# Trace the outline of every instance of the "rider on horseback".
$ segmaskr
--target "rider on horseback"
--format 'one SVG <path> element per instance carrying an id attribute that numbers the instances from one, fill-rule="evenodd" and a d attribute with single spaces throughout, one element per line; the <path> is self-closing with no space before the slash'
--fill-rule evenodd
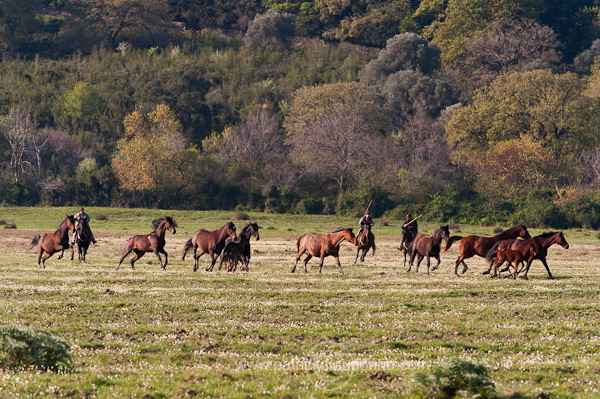
<path id="1" fill-rule="evenodd" d="M 371 230 L 371 229 L 374 224 L 374 222 L 370 215 L 370 211 L 367 209 L 364 214 L 361 218 L 359 222 L 360 228 L 356 237 L 357 237 L 357 245 L 359 244 L 363 245 L 364 244 L 363 240 L 363 236 L 362 234 L 365 228 L 369 230 Z"/>
<path id="2" fill-rule="evenodd" d="M 95 244 L 97 242 L 93 234 L 89 225 L 90 218 L 88 214 L 86 214 L 83 207 L 81 207 L 79 213 L 74 216 L 75 220 L 75 229 L 72 242 L 71 244 L 74 245 L 77 238 L 82 240 L 86 237 L 91 237 L 91 242 Z"/>
<path id="3" fill-rule="evenodd" d="M 422 216 L 422 214 L 417 217 L 413 219 L 411 213 L 407 213 L 405 217 L 405 222 L 402 228 L 402 236 L 399 248 L 397 249 L 401 250 L 408 247 L 408 246 L 414 239 L 418 233 L 418 228 L 417 219 Z"/>

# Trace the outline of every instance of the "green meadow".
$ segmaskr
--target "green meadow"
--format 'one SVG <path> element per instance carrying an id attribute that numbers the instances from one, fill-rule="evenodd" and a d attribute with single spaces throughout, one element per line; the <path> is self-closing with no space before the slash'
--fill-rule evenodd
<path id="1" fill-rule="evenodd" d="M 428 275 L 423 264 L 418 273 L 407 274 L 398 247 L 402 221 L 375 219 L 376 254 L 368 254 L 364 263 L 354 264 L 355 246 L 343 242 L 340 253 L 345 274 L 340 274 L 332 258 L 326 258 L 322 274 L 318 274 L 318 260 L 310 260 L 311 272 L 290 274 L 296 255 L 296 239 L 306 232 L 324 233 L 336 227 L 357 227 L 358 219 L 330 216 L 248 213 L 250 220 L 259 222 L 261 239 L 251 241 L 252 255 L 249 272 L 203 271 L 209 261 L 207 255 L 200 258 L 200 270 L 192 274 L 192 257 L 181 260 L 183 244 L 197 228 L 216 229 L 232 219 L 239 230 L 245 222 L 231 212 L 98 208 L 88 207 L 98 244 L 90 247 L 86 263 L 51 257 L 43 270 L 37 267 L 35 249 L 29 249 L 34 234 L 54 231 L 67 213 L 73 214 L 77 208 L 0 208 L 0 325 L 41 329 L 69 343 L 73 369 L 58 373 L 29 370 L 0 370 L 0 397 L 71 398 L 102 398 L 271 397 L 275 398 L 318 397 L 424 397 L 423 389 L 415 379 L 415 372 L 429 370 L 444 361 L 456 357 L 487 366 L 499 398 L 596 398 L 600 396 L 600 242 L 595 231 L 577 230 L 564 231 L 571 248 L 551 247 L 547 261 L 555 278 L 551 281 L 541 263 L 534 261 L 528 280 L 494 279 L 480 273 L 488 267 L 482 258 L 467 259 L 469 270 L 460 278 L 453 274 L 458 245 L 443 253 L 441 267 Z M 131 271 L 126 260 L 119 271 L 115 270 L 125 242 L 132 235 L 150 232 L 153 218 L 173 216 L 178 224 L 176 235 L 166 234 L 169 264 L 163 272 L 153 254 L 146 254 Z M 451 235 L 493 235 L 500 226 L 452 226 Z M 437 225 L 420 219 L 420 230 L 431 235 Z M 532 236 L 544 231 L 530 229 Z"/>

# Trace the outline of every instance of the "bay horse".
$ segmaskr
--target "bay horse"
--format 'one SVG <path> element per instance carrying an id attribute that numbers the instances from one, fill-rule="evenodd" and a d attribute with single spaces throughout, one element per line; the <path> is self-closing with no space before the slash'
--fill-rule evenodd
<path id="1" fill-rule="evenodd" d="M 196 231 L 188 241 L 184 245 L 181 259 L 184 260 L 187 253 L 190 249 L 193 249 L 194 265 L 193 272 L 196 272 L 198 268 L 198 260 L 203 254 L 208 253 L 211 258 L 211 264 L 207 266 L 206 271 L 212 271 L 218 257 L 225 245 L 227 238 L 236 239 L 236 228 L 233 222 L 228 222 L 223 226 L 213 231 L 208 231 L 203 229 Z"/>
<path id="2" fill-rule="evenodd" d="M 165 270 L 168 263 L 168 255 L 164 248 L 166 242 L 165 239 L 165 234 L 168 229 L 174 235 L 176 232 L 177 223 L 169 216 L 161 219 L 157 219 L 153 221 L 154 231 L 149 234 L 136 235 L 128 239 L 116 270 L 119 270 L 120 266 L 127 255 L 133 251 L 135 254 L 130 261 L 132 269 L 135 270 L 134 263 L 139 259 L 147 252 L 153 252 L 159 260 L 162 270 Z M 165 255 L 165 260 L 164 265 L 160 254 Z"/>
<path id="3" fill-rule="evenodd" d="M 220 270 L 224 261 L 228 261 L 228 271 L 232 272 L 236 270 L 238 262 L 242 263 L 240 270 L 245 271 L 249 271 L 249 263 L 251 254 L 250 247 L 250 238 L 255 237 L 257 241 L 260 239 L 258 223 L 252 222 L 253 223 L 248 223 L 242 227 L 239 234 L 236 239 L 227 239 L 224 247 L 220 254 L 220 261 L 219 270 Z"/>
<path id="4" fill-rule="evenodd" d="M 427 274 L 430 273 L 430 257 L 437 259 L 437 264 L 431 270 L 437 270 L 441 261 L 440 256 L 441 240 L 449 240 L 449 230 L 448 225 L 443 225 L 430 236 L 422 233 L 417 234 L 414 240 L 410 246 L 410 258 L 409 267 L 406 273 L 410 272 L 414 263 L 414 259 L 418 256 L 416 267 L 416 273 L 418 273 L 419 266 L 422 260 L 426 257 L 427 259 Z"/>
<path id="5" fill-rule="evenodd" d="M 414 232 L 414 230 L 408 227 L 404 226 L 402 229 L 402 236 L 398 250 L 402 251 L 404 255 L 404 267 L 406 267 L 407 254 L 410 254 L 410 250 L 412 247 L 412 243 L 417 233 Z"/>
<path id="6" fill-rule="evenodd" d="M 67 214 L 65 219 L 61 223 L 58 229 L 53 233 L 47 233 L 42 236 L 38 234 L 32 240 L 30 249 L 37 245 L 38 258 L 37 261 L 38 267 L 42 267 L 45 268 L 45 261 L 55 253 L 70 248 L 69 237 L 69 230 L 75 231 L 75 220 L 73 215 L 69 215 Z"/>
<path id="7" fill-rule="evenodd" d="M 492 277 L 500 276 L 499 266 L 507 261 L 509 265 L 507 268 L 509 270 L 511 262 L 514 266 L 514 269 L 510 276 L 515 279 L 517 274 L 518 266 L 525 261 L 529 261 L 531 259 L 535 256 L 535 252 L 534 247 L 530 246 L 522 249 L 513 249 L 505 248 L 497 250 L 497 256 L 496 260 L 493 264 L 494 272 L 491 276 Z"/>
<path id="8" fill-rule="evenodd" d="M 343 274 L 343 270 L 339 260 L 339 250 L 341 243 L 345 240 L 353 244 L 356 244 L 356 238 L 351 228 L 337 228 L 325 234 L 309 233 L 303 235 L 298 239 L 297 244 L 298 253 L 296 259 L 296 261 L 291 273 L 295 272 L 297 264 L 303 254 L 308 251 L 308 254 L 304 260 L 304 271 L 308 274 L 307 265 L 308 261 L 313 257 L 320 257 L 320 262 L 319 273 L 321 273 L 325 256 L 334 256 L 341 273 Z"/>
<path id="9" fill-rule="evenodd" d="M 455 266 L 455 274 L 458 275 L 458 267 L 462 262 L 463 266 L 462 275 L 466 272 L 468 268 L 464 260 L 477 255 L 481 257 L 485 257 L 493 246 L 499 241 L 509 239 L 515 239 L 518 237 L 525 239 L 532 238 L 524 225 L 518 225 L 520 226 L 513 227 L 491 237 L 487 237 L 472 235 L 464 237 L 458 236 L 452 236 L 448 239 L 444 251 L 448 250 L 454 242 L 459 240 L 459 248 L 460 256 L 457 258 Z M 489 274 L 491 270 L 491 264 L 490 268 L 482 274 Z"/>
<path id="10" fill-rule="evenodd" d="M 82 218 L 76 228 L 76 232 L 74 242 L 77 245 L 79 260 L 85 262 L 85 258 L 90 245 L 92 236 L 88 227 L 88 218 L 84 219 Z M 76 245 L 71 245 L 71 255 L 70 260 L 74 260 L 74 246 Z"/>
<path id="11" fill-rule="evenodd" d="M 364 263 L 365 256 L 372 247 L 372 254 L 375 255 L 376 248 L 375 241 L 375 237 L 372 232 L 370 227 L 366 226 L 362 231 L 359 236 L 356 236 L 356 242 L 357 250 L 356 257 L 354 263 L 356 263 L 359 258 L 359 254 L 362 250 L 362 254 L 360 256 L 360 261 Z"/>
<path id="12" fill-rule="evenodd" d="M 547 232 L 529 239 L 521 240 L 512 239 L 497 242 L 488 253 L 486 257 L 486 260 L 491 263 L 498 257 L 498 251 L 507 248 L 509 249 L 524 250 L 531 247 L 535 254 L 528 260 L 523 278 L 528 280 L 528 272 L 533 260 L 537 259 L 541 261 L 546 269 L 550 279 L 554 279 L 548 266 L 546 259 L 548 249 L 552 244 L 557 244 L 568 250 L 569 246 L 562 232 Z"/>

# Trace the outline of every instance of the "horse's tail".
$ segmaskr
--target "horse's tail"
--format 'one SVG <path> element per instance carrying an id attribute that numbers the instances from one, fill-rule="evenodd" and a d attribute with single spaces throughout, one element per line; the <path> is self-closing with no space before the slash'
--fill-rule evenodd
<path id="1" fill-rule="evenodd" d="M 41 235 L 37 234 L 32 240 L 31 243 L 31 247 L 29 249 L 31 250 L 34 246 L 38 244 L 39 240 L 41 239 Z"/>
<path id="2" fill-rule="evenodd" d="M 494 245 L 488 252 L 486 256 L 486 261 L 491 264 L 496 257 L 497 257 L 498 248 L 501 242 L 502 241 L 497 241 Z"/>
<path id="3" fill-rule="evenodd" d="M 450 249 L 451 245 L 456 241 L 458 241 L 462 239 L 464 237 L 460 236 L 451 236 L 447 241 L 445 248 L 443 250 L 444 252 Z"/>
<path id="4" fill-rule="evenodd" d="M 181 259 L 185 261 L 185 257 L 189 250 L 193 247 L 192 240 L 191 238 L 185 242 L 183 250 Z"/>

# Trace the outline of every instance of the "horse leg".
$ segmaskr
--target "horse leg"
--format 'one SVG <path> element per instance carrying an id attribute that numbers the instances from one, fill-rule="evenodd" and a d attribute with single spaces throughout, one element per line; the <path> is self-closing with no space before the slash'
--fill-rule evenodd
<path id="1" fill-rule="evenodd" d="M 74 260 L 74 246 L 76 245 L 71 245 L 71 253 L 70 260 Z M 81 248 L 80 244 L 77 244 L 78 250 L 78 254 L 82 253 L 81 252 Z M 81 256 L 80 259 L 81 261 Z"/>
<path id="2" fill-rule="evenodd" d="M 309 253 L 305 259 L 304 262 L 304 269 L 305 273 L 308 273 L 307 264 L 308 262 L 313 256 Z"/>
<path id="3" fill-rule="evenodd" d="M 122 263 L 125 258 L 132 250 L 133 249 L 126 249 L 123 254 L 120 260 L 116 269 L 118 271 Z"/>
<path id="4" fill-rule="evenodd" d="M 457 259 L 455 263 L 455 275 L 459 276 L 458 272 L 458 268 L 462 261 L 464 264 L 464 259 L 462 255 L 460 255 Z M 463 272 L 464 274 L 464 271 Z"/>
<path id="5" fill-rule="evenodd" d="M 357 248 L 356 256 L 355 259 L 354 263 L 356 264 L 359 257 L 360 249 L 361 248 Z M 361 260 L 362 262 L 362 259 Z"/>
<path id="6" fill-rule="evenodd" d="M 424 256 L 420 254 L 419 253 L 417 262 L 416 266 L 416 270 L 415 273 L 418 274 L 418 271 L 420 264 L 424 258 Z"/>
<path id="7" fill-rule="evenodd" d="M 157 257 L 158 258 L 162 268 L 162 270 L 166 270 L 166 267 L 168 263 L 168 255 L 164 249 L 158 249 L 155 253 Z M 164 265 L 160 256 L 161 252 L 165 257 L 165 260 Z"/>
<path id="8" fill-rule="evenodd" d="M 61 259 L 62 258 L 64 254 L 64 250 L 66 249 L 62 248 L 61 254 L 57 256 L 57 259 Z"/>
<path id="9" fill-rule="evenodd" d="M 430 272 L 430 255 L 427 255 L 427 273 L 429 276 Z"/>
<path id="10" fill-rule="evenodd" d="M 131 263 L 132 270 L 135 270 L 134 263 L 143 256 L 144 256 L 145 252 L 141 251 L 137 249 L 133 249 L 133 251 L 135 254 L 135 256 L 131 259 L 130 263 Z M 159 259 L 160 261 L 160 258 Z"/>
<path id="11" fill-rule="evenodd" d="M 336 261 L 342 275 L 343 274 L 344 274 L 339 258 L 339 254 L 338 256 L 335 256 Z M 321 268 L 323 263 L 323 258 L 321 261 Z"/>
<path id="12" fill-rule="evenodd" d="M 441 258 L 438 256 L 437 258 L 436 256 L 437 262 L 436 267 L 435 265 L 432 269 L 432 271 L 434 271 L 438 269 L 441 262 Z"/>
<path id="13" fill-rule="evenodd" d="M 412 252 L 410 255 L 409 262 L 409 266 L 407 270 L 407 274 L 408 273 L 410 272 L 412 267 L 414 264 L 414 259 L 417 254 L 415 253 L 417 252 Z"/>
<path id="14" fill-rule="evenodd" d="M 296 269 L 297 264 L 305 250 L 300 251 L 302 252 L 299 251 L 296 258 L 296 261 L 293 268 L 292 267 L 291 273 L 294 273 Z"/>
<path id="15" fill-rule="evenodd" d="M 551 273 L 545 258 L 540 258 L 540 260 L 543 264 L 547 271 L 548 275 L 550 279 L 554 279 L 553 275 Z M 532 260 L 529 264 L 529 265 L 526 270 L 525 276 L 526 276 L 528 271 L 529 271 L 529 267 L 532 262 Z"/>
<path id="16" fill-rule="evenodd" d="M 215 255 L 214 250 L 209 250 L 209 254 L 211 258 L 211 263 L 208 267 L 207 265 L 206 271 L 213 271 L 215 263 L 216 263 L 216 259 Z"/>

